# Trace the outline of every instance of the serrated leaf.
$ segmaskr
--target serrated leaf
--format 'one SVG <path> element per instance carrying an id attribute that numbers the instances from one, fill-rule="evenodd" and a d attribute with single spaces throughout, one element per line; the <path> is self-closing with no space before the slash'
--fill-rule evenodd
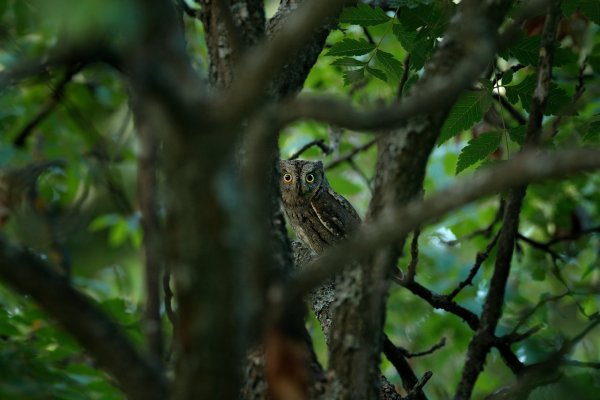
<path id="1" fill-rule="evenodd" d="M 600 136 L 600 116 L 593 119 L 588 123 L 583 136 L 582 141 L 584 143 L 591 143 L 597 140 Z"/>
<path id="2" fill-rule="evenodd" d="M 365 62 L 360 61 L 354 58 L 348 57 L 343 57 L 337 59 L 330 64 L 334 66 L 353 67 L 363 67 L 365 64 Z"/>
<path id="3" fill-rule="evenodd" d="M 398 19 L 402 25 L 407 30 L 412 30 L 416 31 L 420 28 L 433 25 L 437 22 L 438 13 L 433 5 L 419 5 L 418 7 L 412 8 L 404 8 L 398 11 Z"/>
<path id="4" fill-rule="evenodd" d="M 502 134 L 499 132 L 487 132 L 482 134 L 478 137 L 470 140 L 460 153 L 456 167 L 456 175 L 468 167 L 486 158 L 486 157 L 497 149 L 500 143 Z"/>
<path id="5" fill-rule="evenodd" d="M 363 39 L 358 40 L 352 39 L 345 39 L 337 43 L 332 46 L 326 56 L 358 56 L 366 54 L 374 50 L 375 46 Z"/>
<path id="6" fill-rule="evenodd" d="M 536 75 L 532 74 L 523 79 L 518 85 L 506 86 L 506 96 L 512 104 L 516 104 L 520 98 L 520 100 L 522 105 L 525 110 L 529 110 L 531 106 L 531 100 L 536 87 Z M 550 85 L 546 107 L 544 107 L 544 115 L 551 115 L 557 112 L 571 101 L 571 100 L 567 93 L 552 82 Z"/>
<path id="7" fill-rule="evenodd" d="M 382 71 L 378 69 L 367 66 L 366 68 L 367 72 L 373 76 L 385 82 L 387 82 L 387 75 Z"/>
<path id="8" fill-rule="evenodd" d="M 392 29 L 394 34 L 402 46 L 407 52 L 412 52 L 413 48 L 418 32 L 414 30 L 409 30 L 405 29 L 403 25 L 399 24 L 393 24 Z"/>
<path id="9" fill-rule="evenodd" d="M 512 141 L 520 145 L 524 144 L 526 132 L 526 126 L 519 126 L 517 127 L 510 128 L 506 131 L 508 131 L 509 137 Z"/>
<path id="10" fill-rule="evenodd" d="M 551 83 L 548 96 L 547 102 L 544 108 L 544 115 L 552 115 L 557 113 L 572 101 L 570 97 L 565 90 L 561 89 L 555 84 Z"/>
<path id="11" fill-rule="evenodd" d="M 365 69 L 363 68 L 359 68 L 361 69 L 349 70 L 345 71 L 343 75 L 344 82 L 345 86 L 356 82 L 364 78 Z"/>
<path id="12" fill-rule="evenodd" d="M 578 55 L 572 51 L 568 49 L 562 48 L 556 48 L 553 61 L 553 67 L 558 67 L 573 63 L 576 63 L 578 59 Z"/>
<path id="13" fill-rule="evenodd" d="M 489 108 L 491 97 L 489 91 L 473 91 L 465 93 L 461 96 L 450 112 L 443 126 L 438 143 L 441 144 L 464 130 L 468 129 L 482 119 L 484 113 Z"/>
<path id="14" fill-rule="evenodd" d="M 378 64 L 382 66 L 385 71 L 394 79 L 398 81 L 402 78 L 403 71 L 403 67 L 401 63 L 390 53 L 381 50 L 377 50 L 375 54 L 375 58 Z"/>
<path id="15" fill-rule="evenodd" d="M 373 8 L 363 3 L 359 3 L 356 7 L 348 7 L 343 9 L 340 18 L 340 22 L 363 26 L 364 27 L 382 24 L 388 22 L 390 19 L 380 7 Z"/>
<path id="16" fill-rule="evenodd" d="M 591 20 L 596 24 L 600 24 L 600 2 L 597 0 L 582 0 L 580 4 L 580 10 Z"/>
<path id="17" fill-rule="evenodd" d="M 539 60 L 540 36 L 532 36 L 528 37 L 524 37 L 512 46 L 509 49 L 509 53 L 523 64 L 528 65 L 536 66 Z"/>

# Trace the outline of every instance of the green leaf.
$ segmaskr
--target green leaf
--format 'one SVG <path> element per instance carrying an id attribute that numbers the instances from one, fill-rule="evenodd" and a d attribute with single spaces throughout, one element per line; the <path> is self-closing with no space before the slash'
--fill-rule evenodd
<path id="1" fill-rule="evenodd" d="M 388 22 L 390 19 L 383 10 L 379 7 L 372 8 L 364 3 L 360 3 L 355 7 L 348 7 L 343 9 L 340 18 L 340 22 L 363 26 L 370 26 L 382 24 Z"/>
<path id="2" fill-rule="evenodd" d="M 566 0 L 561 3 L 561 8 L 563 12 L 564 15 L 569 16 L 574 13 L 579 5 L 580 1 L 581 0 Z"/>
<path id="3" fill-rule="evenodd" d="M 520 127 L 509 128 L 508 131 L 509 136 L 512 141 L 520 145 L 524 143 L 526 131 L 526 126 L 518 126 Z"/>
<path id="4" fill-rule="evenodd" d="M 402 79 L 403 68 L 402 64 L 390 53 L 381 50 L 377 50 L 375 54 L 375 59 L 391 77 L 398 81 Z"/>
<path id="5" fill-rule="evenodd" d="M 387 82 L 387 78 L 386 74 L 382 71 L 378 69 L 367 66 L 366 69 L 371 75 L 385 82 Z"/>
<path id="6" fill-rule="evenodd" d="M 326 55 L 329 56 L 358 56 L 366 54 L 374 50 L 375 46 L 363 39 L 358 40 L 352 39 L 345 39 L 335 44 L 334 44 Z"/>
<path id="7" fill-rule="evenodd" d="M 4 11 L 5 12 L 7 8 L 8 0 L 0 0 L 0 18 L 4 15 Z"/>
<path id="8" fill-rule="evenodd" d="M 90 223 L 89 228 L 90 231 L 94 232 L 111 227 L 117 224 L 121 218 L 118 214 L 106 214 L 97 217 Z"/>
<path id="9" fill-rule="evenodd" d="M 359 68 L 361 69 L 349 70 L 345 71 L 343 75 L 344 82 L 345 86 L 356 82 L 364 78 L 365 68 Z"/>
<path id="10" fill-rule="evenodd" d="M 588 123 L 585 129 L 585 133 L 583 134 L 582 141 L 584 143 L 591 143 L 600 138 L 600 115 L 597 115 Z"/>
<path id="11" fill-rule="evenodd" d="M 478 137 L 470 140 L 460 153 L 456 167 L 456 175 L 466 168 L 485 158 L 497 149 L 500 143 L 502 135 L 500 132 L 487 132 L 482 134 Z"/>
<path id="12" fill-rule="evenodd" d="M 533 36 L 529 37 L 524 37 L 515 44 L 509 48 L 509 53 L 522 63 L 522 64 L 536 66 L 539 60 L 540 36 Z"/>
<path id="13" fill-rule="evenodd" d="M 393 24 L 392 29 L 394 34 L 402 46 L 406 51 L 411 52 L 413 49 L 418 32 L 415 30 L 409 30 L 405 28 L 402 24 Z"/>
<path id="14" fill-rule="evenodd" d="M 511 83 L 513 79 L 514 74 L 512 70 L 513 69 L 509 69 L 503 73 L 502 78 L 502 83 L 503 85 L 507 85 Z"/>
<path id="15" fill-rule="evenodd" d="M 421 5 L 414 8 L 404 8 L 398 11 L 398 19 L 403 27 L 407 30 L 417 31 L 421 27 L 436 25 L 439 14 L 433 5 Z"/>
<path id="16" fill-rule="evenodd" d="M 482 119 L 484 113 L 489 107 L 491 103 L 491 97 L 488 91 L 481 90 L 468 92 L 461 96 L 450 112 L 442 128 L 442 131 L 438 143 L 441 144 L 464 130 L 468 129 Z"/>
<path id="17" fill-rule="evenodd" d="M 354 58 L 348 57 L 343 57 L 337 59 L 330 64 L 334 66 L 353 67 L 364 67 L 365 63 Z"/>
<path id="18" fill-rule="evenodd" d="M 531 106 L 531 101 L 536 85 L 536 75 L 532 74 L 523 79 L 518 85 L 506 86 L 506 93 L 507 97 L 512 104 L 516 104 L 520 98 L 522 106 L 525 110 L 529 110 Z M 568 104 L 571 100 L 567 93 L 552 82 L 550 86 L 546 105 L 543 110 L 544 115 L 551 115 L 557 113 L 562 108 Z"/>
<path id="19" fill-rule="evenodd" d="M 523 109 L 529 109 L 530 102 L 533 91 L 535 87 L 535 75 L 532 74 L 523 79 L 522 81 L 515 85 L 507 86 L 506 89 L 506 95 L 508 99 L 512 104 L 516 104 L 520 99 L 522 103 Z"/>
<path id="20" fill-rule="evenodd" d="M 565 90 L 559 88 L 555 83 L 551 83 L 550 87 L 547 101 L 546 105 L 544 109 L 544 115 L 552 115 L 557 113 L 572 101 L 571 97 L 570 97 Z"/>
<path id="21" fill-rule="evenodd" d="M 391 0 L 389 4 L 393 7 L 403 7 L 414 8 L 419 6 L 420 5 L 427 5 L 431 4 L 433 0 Z"/>
<path id="22" fill-rule="evenodd" d="M 591 20 L 596 24 L 600 24 L 600 2 L 597 0 L 582 0 L 580 6 L 581 11 Z"/>
<path id="23" fill-rule="evenodd" d="M 21 0 L 14 3 L 13 7 L 13 11 L 16 18 L 16 28 L 18 33 L 20 34 L 24 33 L 27 29 L 29 24 L 30 11 L 28 5 L 26 1 Z"/>

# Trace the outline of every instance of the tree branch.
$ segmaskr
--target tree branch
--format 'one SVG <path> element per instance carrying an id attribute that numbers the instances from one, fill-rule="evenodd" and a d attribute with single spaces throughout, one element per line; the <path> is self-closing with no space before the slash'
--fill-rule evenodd
<path id="1" fill-rule="evenodd" d="M 381 247 L 394 242 L 420 225 L 437 220 L 450 211 L 486 196 L 517 186 L 576 173 L 594 170 L 600 168 L 600 150 L 580 149 L 578 150 L 565 150 L 548 153 L 525 152 L 502 164 L 483 170 L 471 177 L 459 179 L 457 183 L 422 201 L 416 200 L 412 201 L 405 206 L 386 210 L 378 219 L 361 227 L 355 235 L 345 242 L 330 249 L 310 264 L 289 283 L 287 293 L 291 296 L 301 296 L 322 282 L 343 270 L 348 263 L 366 255 Z"/>
<path id="2" fill-rule="evenodd" d="M 159 367 L 157 360 L 148 358 L 137 350 L 117 325 L 89 299 L 69 285 L 67 280 L 53 271 L 52 267 L 33 253 L 10 246 L 4 239 L 0 239 L 0 278 L 16 290 L 29 295 L 64 327 L 98 363 L 100 367 L 109 373 L 117 382 L 129 399 L 151 399 L 162 400 L 167 398 L 167 381 Z"/>
<path id="3" fill-rule="evenodd" d="M 465 365 L 455 396 L 455 400 L 466 400 L 471 398 L 473 389 L 476 381 L 483 368 L 487 355 L 492 346 L 496 328 L 502 313 L 502 309 L 506 287 L 510 271 L 512 258 L 519 227 L 519 219 L 523 201 L 526 191 L 526 186 L 512 188 L 508 193 L 503 222 L 498 241 L 498 248 L 494 270 L 484 304 L 479 327 L 469 344 L 466 356 L 468 361 Z M 532 147 L 539 142 L 544 108 L 546 103 L 550 86 L 552 61 L 553 60 L 556 34 L 560 17 L 560 0 L 553 0 L 548 10 L 540 51 L 537 84 L 533 94 L 525 143 L 526 148 Z"/>

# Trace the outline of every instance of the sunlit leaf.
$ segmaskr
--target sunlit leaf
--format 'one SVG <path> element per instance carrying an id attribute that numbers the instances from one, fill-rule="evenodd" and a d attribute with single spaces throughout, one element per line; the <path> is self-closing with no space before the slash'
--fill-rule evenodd
<path id="1" fill-rule="evenodd" d="M 388 22 L 390 19 L 380 7 L 375 7 L 373 8 L 363 3 L 359 3 L 356 7 L 348 7 L 343 9 L 340 18 L 340 22 L 364 26 L 368 26 L 377 25 Z"/>
<path id="2" fill-rule="evenodd" d="M 335 66 L 352 67 L 363 67 L 365 64 L 365 62 L 360 61 L 354 58 L 348 57 L 342 57 L 335 60 L 330 64 Z"/>
<path id="3" fill-rule="evenodd" d="M 438 142 L 441 144 L 464 130 L 468 129 L 482 119 L 484 113 L 489 107 L 491 103 L 491 96 L 489 92 L 484 90 L 465 92 L 459 99 L 450 112 L 442 128 L 441 134 Z"/>
<path id="4" fill-rule="evenodd" d="M 363 39 L 356 40 L 354 39 L 345 39 L 335 44 L 329 49 L 326 55 L 329 56 L 358 56 L 366 54 L 372 51 L 376 46 Z"/>
<path id="5" fill-rule="evenodd" d="M 367 66 L 366 69 L 367 72 L 373 76 L 385 82 L 387 82 L 387 75 L 381 70 Z"/>
<path id="6" fill-rule="evenodd" d="M 401 79 L 403 71 L 403 67 L 401 63 L 390 53 L 378 49 L 375 53 L 375 58 L 379 65 L 381 65 L 386 72 L 394 79 L 398 81 Z"/>

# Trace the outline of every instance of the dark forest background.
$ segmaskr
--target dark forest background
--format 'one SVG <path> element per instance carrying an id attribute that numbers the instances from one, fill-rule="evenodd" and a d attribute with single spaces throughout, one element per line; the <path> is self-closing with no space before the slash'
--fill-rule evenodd
<path id="1" fill-rule="evenodd" d="M 0 0 L 0 399 L 309 399 L 483 399 L 595 399 L 600 391 L 600 175 L 595 172 L 600 166 L 600 3 L 596 0 L 394 0 L 386 1 L 126 0 Z M 277 159 L 322 159 L 331 187 L 350 200 L 366 222 L 356 235 L 317 258 L 295 266 L 290 241 L 294 239 L 280 212 Z M 342 273 L 351 278 L 336 287 L 335 303 L 326 282 Z"/>

